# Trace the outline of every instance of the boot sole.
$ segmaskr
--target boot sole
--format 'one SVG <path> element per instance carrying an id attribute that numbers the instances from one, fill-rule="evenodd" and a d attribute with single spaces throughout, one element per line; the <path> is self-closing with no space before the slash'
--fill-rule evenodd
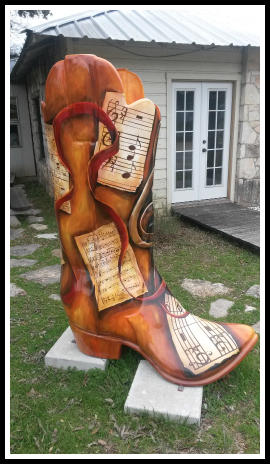
<path id="1" fill-rule="evenodd" d="M 224 363 L 224 367 L 217 372 L 212 374 L 209 372 L 204 374 L 208 378 L 194 379 L 189 379 L 185 378 L 181 379 L 175 377 L 161 370 L 159 366 L 137 345 L 127 340 L 115 337 L 93 333 L 81 328 L 69 320 L 78 348 L 82 352 L 90 356 L 107 359 L 120 359 L 122 354 L 123 345 L 130 347 L 142 355 L 155 369 L 164 379 L 172 383 L 183 386 L 203 386 L 218 380 L 226 375 L 238 365 L 252 349 L 258 340 L 258 336 L 254 331 L 254 335 L 235 358 Z"/>

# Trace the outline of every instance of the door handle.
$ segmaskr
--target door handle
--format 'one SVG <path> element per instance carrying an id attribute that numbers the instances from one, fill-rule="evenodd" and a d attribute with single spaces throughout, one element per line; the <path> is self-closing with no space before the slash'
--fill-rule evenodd
<path id="1" fill-rule="evenodd" d="M 208 149 L 204 148 L 203 147 L 202 152 L 206 152 L 207 150 Z"/>

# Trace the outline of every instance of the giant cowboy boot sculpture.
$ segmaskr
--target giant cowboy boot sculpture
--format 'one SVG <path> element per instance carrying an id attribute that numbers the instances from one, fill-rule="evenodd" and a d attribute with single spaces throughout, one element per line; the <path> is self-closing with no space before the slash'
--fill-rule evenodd
<path id="1" fill-rule="evenodd" d="M 53 66 L 47 79 L 42 109 L 55 191 L 55 206 L 62 251 L 61 298 L 79 349 L 89 355 L 117 360 L 121 355 L 123 345 L 127 345 L 142 354 L 165 379 L 180 385 L 205 385 L 224 376 L 240 363 L 256 343 L 258 336 L 250 326 L 240 324 L 220 323 L 205 320 L 188 313 L 174 297 L 154 266 L 152 244 L 153 209 L 152 204 L 152 190 L 155 153 L 160 122 L 160 111 L 150 100 L 145 99 L 141 81 L 136 75 L 124 69 L 117 70 L 107 61 L 92 55 L 70 55 Z"/>

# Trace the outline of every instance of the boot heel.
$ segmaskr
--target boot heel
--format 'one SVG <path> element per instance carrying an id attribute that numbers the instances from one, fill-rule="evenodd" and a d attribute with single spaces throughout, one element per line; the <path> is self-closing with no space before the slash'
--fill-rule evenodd
<path id="1" fill-rule="evenodd" d="M 79 350 L 85 354 L 95 357 L 109 359 L 119 359 L 122 354 L 122 344 L 120 341 L 113 339 L 109 337 L 104 337 L 97 335 L 91 333 L 79 328 L 70 322 L 70 325 Z"/>

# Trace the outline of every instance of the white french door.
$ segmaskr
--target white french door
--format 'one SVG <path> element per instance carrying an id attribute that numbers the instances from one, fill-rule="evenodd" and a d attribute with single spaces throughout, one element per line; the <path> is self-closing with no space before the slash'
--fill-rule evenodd
<path id="1" fill-rule="evenodd" d="M 172 84 L 173 106 L 173 114 L 172 149 L 173 157 L 172 170 L 172 203 L 193 201 L 205 199 L 227 197 L 228 168 L 231 113 L 232 91 L 232 83 L 181 82 Z"/>

